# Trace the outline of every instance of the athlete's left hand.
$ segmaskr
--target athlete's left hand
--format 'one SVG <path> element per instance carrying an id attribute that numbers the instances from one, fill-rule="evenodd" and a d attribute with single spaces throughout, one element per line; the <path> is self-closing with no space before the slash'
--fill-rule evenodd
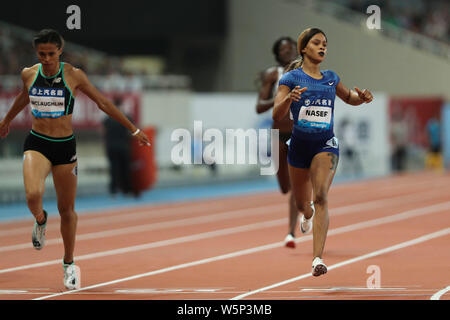
<path id="1" fill-rule="evenodd" d="M 366 103 L 370 103 L 373 99 L 373 95 L 372 94 L 369 90 L 365 89 L 362 92 L 359 88 L 355 87 L 355 90 L 362 101 Z"/>

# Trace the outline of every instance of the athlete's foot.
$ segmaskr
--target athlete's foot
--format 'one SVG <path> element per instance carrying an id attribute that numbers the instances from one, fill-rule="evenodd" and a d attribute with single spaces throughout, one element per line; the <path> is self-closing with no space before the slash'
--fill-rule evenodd
<path id="1" fill-rule="evenodd" d="M 64 285 L 67 289 L 71 290 L 75 289 L 79 289 L 81 285 L 81 279 L 79 267 L 75 266 L 73 262 L 69 264 L 68 264 L 63 261 L 64 277 Z"/>
<path id="2" fill-rule="evenodd" d="M 313 226 L 313 219 L 315 212 L 314 203 L 312 202 L 311 201 L 312 215 L 308 220 L 304 215 L 301 216 L 300 221 L 300 228 L 302 233 L 305 234 L 309 233 L 312 230 Z"/>
<path id="3" fill-rule="evenodd" d="M 47 219 L 47 213 L 44 209 L 44 220 L 41 224 L 36 221 L 35 220 L 34 226 L 32 232 L 32 242 L 33 246 L 36 250 L 40 250 L 44 247 L 45 243 L 45 235 Z"/>
<path id="4" fill-rule="evenodd" d="M 293 248 L 297 247 L 296 246 L 295 242 L 295 238 L 290 232 L 285 238 L 284 242 L 286 247 Z"/>
<path id="5" fill-rule="evenodd" d="M 312 275 L 316 277 L 321 275 L 327 273 L 327 267 L 324 263 L 321 258 L 317 257 L 313 260 L 312 267 Z"/>
<path id="6" fill-rule="evenodd" d="M 302 215 L 300 221 L 300 228 L 302 233 L 305 234 L 309 233 L 312 229 L 313 225 L 313 217 L 309 218 L 311 219 L 306 219 L 304 215 Z"/>

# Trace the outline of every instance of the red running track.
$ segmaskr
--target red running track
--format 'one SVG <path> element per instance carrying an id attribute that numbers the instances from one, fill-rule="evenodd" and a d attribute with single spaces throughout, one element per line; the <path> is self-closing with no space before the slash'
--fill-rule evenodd
<path id="1" fill-rule="evenodd" d="M 330 224 L 326 246 L 323 258 L 329 269 L 326 275 L 316 278 L 311 276 L 312 246 L 312 235 L 298 235 L 296 249 L 285 248 L 282 241 L 288 230 L 287 198 L 279 193 L 272 192 L 210 200 L 138 207 L 79 215 L 75 262 L 81 268 L 82 286 L 79 290 L 66 291 L 63 284 L 62 260 L 63 248 L 59 230 L 59 218 L 51 218 L 48 223 L 46 247 L 40 251 L 34 250 L 30 242 L 33 218 L 0 224 L 0 300 L 52 299 L 89 300 L 152 300 L 216 299 L 287 300 L 306 299 L 339 300 L 347 299 L 372 300 L 450 299 L 450 253 L 450 194 L 448 190 L 450 175 L 424 172 L 337 185 L 330 189 Z"/>

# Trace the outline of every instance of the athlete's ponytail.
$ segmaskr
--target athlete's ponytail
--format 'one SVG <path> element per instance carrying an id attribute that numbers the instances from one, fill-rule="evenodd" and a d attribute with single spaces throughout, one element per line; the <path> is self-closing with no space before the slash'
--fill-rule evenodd
<path id="1" fill-rule="evenodd" d="M 286 69 L 285 73 L 286 72 L 287 72 L 301 67 L 303 63 L 303 56 L 299 56 L 299 57 L 290 63 Z"/>

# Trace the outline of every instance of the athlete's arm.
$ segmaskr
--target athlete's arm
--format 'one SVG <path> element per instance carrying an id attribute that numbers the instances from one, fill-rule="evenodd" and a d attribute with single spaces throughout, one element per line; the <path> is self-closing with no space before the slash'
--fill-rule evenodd
<path id="1" fill-rule="evenodd" d="M 86 74 L 80 69 L 73 68 L 70 72 L 77 85 L 75 89 L 79 89 L 81 91 L 94 101 L 100 109 L 111 117 L 116 120 L 133 133 L 135 133 L 138 129 L 129 119 L 90 82 Z M 144 132 L 140 131 L 134 136 L 143 144 L 150 145 L 148 138 Z"/>
<path id="2" fill-rule="evenodd" d="M 273 107 L 274 103 L 274 97 L 272 97 L 272 92 L 276 79 L 276 72 L 272 71 L 266 70 L 262 77 L 262 86 L 259 92 L 258 99 L 256 107 L 256 111 L 258 114 L 266 111 Z"/>
<path id="3" fill-rule="evenodd" d="M 299 101 L 302 93 L 307 90 L 307 87 L 300 88 L 300 86 L 296 86 L 292 91 L 288 86 L 284 85 L 280 85 L 277 90 L 277 93 L 275 99 L 272 117 L 275 121 L 279 121 L 283 119 L 288 113 L 292 101 Z"/>
<path id="4" fill-rule="evenodd" d="M 24 68 L 21 73 L 21 76 L 23 84 L 23 88 L 19 94 L 15 99 L 11 108 L 6 115 L 0 122 L 0 137 L 3 138 L 7 136 L 9 132 L 9 127 L 11 122 L 17 115 L 19 113 L 28 105 L 29 101 L 29 97 L 26 84 L 27 80 L 30 76 L 32 72 L 30 68 Z"/>
<path id="5" fill-rule="evenodd" d="M 340 81 L 336 87 L 336 95 L 342 100 L 348 104 L 356 106 L 359 105 L 363 103 L 369 103 L 373 100 L 373 96 L 369 90 L 365 89 L 362 92 L 359 88 L 355 87 L 355 91 L 348 88 L 344 85 L 343 86 L 342 81 Z"/>

